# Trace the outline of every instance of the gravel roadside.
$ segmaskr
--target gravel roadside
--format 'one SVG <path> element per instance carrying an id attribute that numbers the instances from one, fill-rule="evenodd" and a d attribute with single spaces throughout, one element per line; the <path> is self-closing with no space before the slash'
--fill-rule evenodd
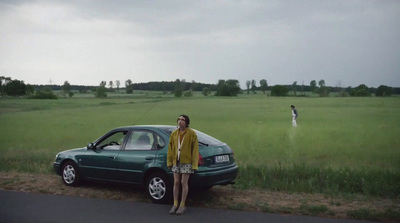
<path id="1" fill-rule="evenodd" d="M 356 196 L 336 197 L 317 194 L 295 194 L 280 192 L 273 192 L 261 190 L 240 190 L 230 186 L 217 186 L 206 192 L 194 192 L 189 195 L 187 202 L 188 206 L 241 210 L 248 211 L 256 211 L 285 214 L 308 215 L 336 218 L 349 218 L 354 217 L 348 213 L 360 211 L 359 212 L 377 213 L 376 215 L 382 214 L 389 210 L 400 213 L 400 203 L 399 199 L 392 199 L 374 198 L 362 196 Z M 110 199 L 132 201 L 151 202 L 146 196 L 143 188 L 126 185 L 105 184 L 93 183 L 85 183 L 79 187 L 70 187 L 63 184 L 59 176 L 48 174 L 34 174 L 11 172 L 0 172 L 0 190 L 23 191 L 33 193 L 42 193 L 60 195 Z"/>

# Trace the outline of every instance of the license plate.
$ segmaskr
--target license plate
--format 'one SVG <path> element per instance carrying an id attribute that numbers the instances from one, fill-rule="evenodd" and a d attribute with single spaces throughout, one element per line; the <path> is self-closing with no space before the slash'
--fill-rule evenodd
<path id="1" fill-rule="evenodd" d="M 215 163 L 220 163 L 229 162 L 229 155 L 223 155 L 221 156 L 216 156 L 215 159 Z"/>

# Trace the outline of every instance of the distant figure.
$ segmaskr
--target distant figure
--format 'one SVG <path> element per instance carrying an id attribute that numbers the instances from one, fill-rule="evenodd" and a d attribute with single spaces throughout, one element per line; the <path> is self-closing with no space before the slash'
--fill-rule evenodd
<path id="1" fill-rule="evenodd" d="M 291 105 L 292 113 L 292 123 L 293 127 L 297 127 L 297 120 L 296 122 L 298 114 L 298 113 L 294 105 Z"/>

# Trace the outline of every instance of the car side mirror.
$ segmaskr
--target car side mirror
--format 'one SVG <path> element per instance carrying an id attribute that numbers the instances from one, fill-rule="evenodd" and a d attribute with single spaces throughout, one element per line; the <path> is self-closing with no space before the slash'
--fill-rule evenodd
<path id="1" fill-rule="evenodd" d="M 92 143 L 88 143 L 87 148 L 88 150 L 92 150 L 94 148 L 94 144 Z"/>

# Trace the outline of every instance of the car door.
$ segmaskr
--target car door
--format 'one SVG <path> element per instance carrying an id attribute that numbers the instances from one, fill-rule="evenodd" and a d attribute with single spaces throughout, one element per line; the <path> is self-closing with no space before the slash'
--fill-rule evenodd
<path id="1" fill-rule="evenodd" d="M 126 142 L 124 149 L 120 151 L 117 159 L 120 179 L 124 180 L 123 181 L 137 184 L 141 184 L 143 181 L 144 173 L 150 164 L 154 162 L 155 156 L 157 152 L 156 134 L 152 132 L 143 130 L 137 130 L 131 132 Z"/>
<path id="2" fill-rule="evenodd" d="M 114 181 L 118 181 L 118 164 L 116 161 L 119 154 L 123 146 L 127 131 L 117 131 L 106 136 L 97 143 L 93 149 L 88 149 L 84 156 L 81 157 L 79 161 L 81 165 L 82 175 L 88 178 Z"/>

